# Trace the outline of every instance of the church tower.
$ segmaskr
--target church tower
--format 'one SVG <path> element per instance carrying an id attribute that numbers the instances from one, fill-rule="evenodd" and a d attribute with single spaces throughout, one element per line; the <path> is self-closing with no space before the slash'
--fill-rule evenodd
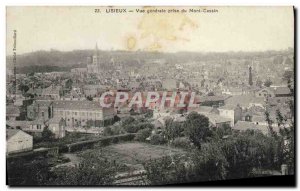
<path id="1" fill-rule="evenodd" d="M 97 43 L 96 44 L 93 56 L 92 59 L 93 57 L 93 62 L 92 60 L 93 65 L 98 65 L 99 57 L 99 55 Z"/>
<path id="2" fill-rule="evenodd" d="M 249 85 L 252 86 L 253 85 L 252 74 L 252 68 L 250 65 L 249 70 Z"/>
<path id="3" fill-rule="evenodd" d="M 98 47 L 96 42 L 96 45 L 92 56 L 87 57 L 87 67 L 88 73 L 97 73 L 101 70 L 100 63 L 100 59 Z"/>

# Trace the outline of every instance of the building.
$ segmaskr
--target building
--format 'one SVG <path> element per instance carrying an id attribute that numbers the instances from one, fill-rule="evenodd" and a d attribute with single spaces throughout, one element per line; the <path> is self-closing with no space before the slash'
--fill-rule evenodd
<path id="1" fill-rule="evenodd" d="M 44 89 L 43 88 L 42 95 L 43 97 L 47 97 L 47 98 L 55 100 L 59 100 L 63 93 L 62 87 L 60 86 L 54 86 L 52 85 L 48 87 Z"/>
<path id="2" fill-rule="evenodd" d="M 33 137 L 30 135 L 21 130 L 15 129 L 7 129 L 6 132 L 6 153 L 8 154 L 22 152 L 27 151 L 31 151 L 33 148 Z"/>
<path id="3" fill-rule="evenodd" d="M 251 87 L 253 85 L 252 74 L 252 68 L 250 65 L 249 70 L 249 79 L 248 83 Z"/>
<path id="4" fill-rule="evenodd" d="M 226 126 L 228 126 L 232 127 L 232 120 L 230 118 L 221 116 L 213 113 L 203 113 L 203 115 L 205 115 L 209 120 L 210 125 L 214 127 L 219 128 Z"/>
<path id="5" fill-rule="evenodd" d="M 197 102 L 196 103 L 201 105 L 202 106 L 211 106 L 209 107 L 216 106 L 223 106 L 225 104 L 225 100 L 226 100 L 231 96 L 201 96 Z"/>
<path id="6" fill-rule="evenodd" d="M 21 112 L 18 106 L 12 105 L 7 105 L 6 108 L 6 120 L 15 120 L 19 117 L 20 117 Z"/>
<path id="7" fill-rule="evenodd" d="M 54 101 L 53 104 L 53 114 L 54 118 L 56 117 L 63 118 L 66 122 L 66 126 L 69 127 L 101 127 L 112 124 L 113 123 L 114 115 L 115 115 L 113 107 L 107 108 L 102 108 L 99 102 L 85 101 Z"/>
<path id="8" fill-rule="evenodd" d="M 51 118 L 53 117 L 53 108 L 52 106 L 53 102 L 49 100 L 37 100 L 33 102 L 33 104 L 28 106 L 27 109 L 27 118 L 31 120 L 39 119 L 40 120 L 47 121 Z"/>
<path id="9" fill-rule="evenodd" d="M 65 137 L 66 127 L 66 123 L 64 119 L 63 118 L 55 117 L 57 118 L 52 118 L 46 123 L 48 123 L 48 127 L 51 132 L 54 133 L 56 139 L 57 138 L 61 138 Z"/>
<path id="10" fill-rule="evenodd" d="M 52 118 L 46 121 L 46 122 L 40 119 L 38 119 L 31 121 L 7 121 L 6 123 L 7 125 L 16 129 L 19 129 L 25 132 L 29 133 L 34 136 L 41 136 L 42 133 L 47 126 L 51 132 L 55 135 L 55 138 L 62 138 L 65 136 L 66 126 L 65 121 L 61 118 Z"/>
<path id="11" fill-rule="evenodd" d="M 87 72 L 90 73 L 98 73 L 102 70 L 101 65 L 101 57 L 100 59 L 97 43 L 95 47 L 94 54 L 92 56 L 87 58 Z"/>
<path id="12" fill-rule="evenodd" d="M 273 97 L 288 97 L 292 96 L 290 89 L 287 87 L 281 86 L 283 87 L 268 87 L 261 90 L 255 93 L 256 97 L 275 98 Z"/>
<path id="13" fill-rule="evenodd" d="M 225 95 L 229 95 L 234 96 L 239 95 L 243 95 L 247 93 L 243 88 L 229 87 L 231 88 L 225 88 L 222 90 L 222 94 Z"/>
<path id="14" fill-rule="evenodd" d="M 246 121 L 239 121 L 234 125 L 233 130 L 240 131 L 253 130 L 257 131 L 256 130 L 260 131 L 264 134 L 267 135 L 269 132 L 268 126 L 260 125 L 258 125 L 254 123 Z M 279 130 L 278 127 L 273 127 L 273 130 L 278 133 Z"/>
<path id="15" fill-rule="evenodd" d="M 234 125 L 237 121 L 242 119 L 242 109 L 239 105 L 233 106 L 235 105 L 227 105 L 223 106 L 217 109 L 219 110 L 219 115 L 225 118 L 229 118 L 231 120 L 231 124 L 229 125 L 233 126 L 234 126 Z"/>
<path id="16" fill-rule="evenodd" d="M 253 106 L 255 106 L 263 108 L 265 107 L 265 98 L 263 97 L 256 97 L 252 95 L 242 95 L 238 96 L 232 96 L 225 101 L 225 105 L 235 105 L 239 104 L 243 109 L 249 108 Z"/>

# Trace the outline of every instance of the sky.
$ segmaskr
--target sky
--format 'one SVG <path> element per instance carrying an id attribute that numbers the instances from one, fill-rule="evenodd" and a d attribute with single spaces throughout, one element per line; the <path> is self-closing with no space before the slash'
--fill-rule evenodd
<path id="1" fill-rule="evenodd" d="M 205 52 L 248 51 L 283 50 L 289 47 L 294 47 L 294 24 L 293 7 L 92 7 L 88 6 L 82 7 L 7 7 L 6 16 L 6 33 L 7 55 L 13 54 L 13 31 L 16 30 L 16 41 L 17 45 L 16 50 L 17 54 L 21 54 L 39 50 L 49 50 L 54 49 L 62 51 L 70 51 L 76 49 L 94 49 L 96 42 L 100 50 L 125 50 L 134 51 L 139 50 L 173 52 L 182 51 Z M 106 13 L 106 10 L 112 8 L 127 8 L 127 13 Z M 192 13 L 188 11 L 192 8 L 196 9 L 217 10 L 217 12 L 209 13 Z M 171 13 L 146 13 L 156 9 L 170 11 Z M 184 9 L 188 12 L 172 13 L 173 9 L 181 10 Z M 136 9 L 145 10 L 145 13 L 136 13 Z M 101 13 L 95 13 L 95 9 L 100 9 Z"/>

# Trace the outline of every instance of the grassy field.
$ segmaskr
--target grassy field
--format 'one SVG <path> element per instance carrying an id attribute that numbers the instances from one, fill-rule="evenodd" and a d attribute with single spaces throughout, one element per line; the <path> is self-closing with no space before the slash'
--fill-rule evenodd
<path id="1" fill-rule="evenodd" d="M 177 154 L 185 154 L 185 151 L 165 146 L 146 144 L 147 143 L 134 142 L 130 142 L 128 143 L 123 143 L 110 145 L 106 147 L 99 148 L 87 150 L 83 152 L 94 152 L 101 153 L 101 156 L 111 161 L 114 161 L 119 164 L 123 164 L 132 169 L 133 170 L 138 170 L 143 169 L 142 164 L 144 162 L 145 162 L 150 159 L 154 159 L 166 156 Z"/>

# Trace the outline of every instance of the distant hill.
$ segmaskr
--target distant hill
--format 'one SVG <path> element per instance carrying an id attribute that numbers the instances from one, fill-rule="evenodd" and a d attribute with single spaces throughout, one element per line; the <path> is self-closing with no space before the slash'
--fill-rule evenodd
<path id="1" fill-rule="evenodd" d="M 151 59 L 164 59 L 170 63 L 181 63 L 191 61 L 199 61 L 236 58 L 239 59 L 241 58 L 250 59 L 254 57 L 268 57 L 276 55 L 287 54 L 293 53 L 293 50 L 289 49 L 288 51 L 277 51 L 255 52 L 231 52 L 219 53 L 213 52 L 209 53 L 187 52 L 168 53 L 152 52 L 134 51 L 136 52 L 124 51 L 98 51 L 103 60 L 109 60 L 112 58 L 116 61 L 121 62 L 125 64 L 139 63 L 143 63 L 144 60 Z M 87 57 L 93 55 L 93 50 L 83 50 L 63 51 L 52 50 L 48 51 L 38 51 L 24 54 L 20 55 L 17 55 L 17 72 L 19 73 L 36 72 L 67 71 L 71 68 L 76 67 L 85 67 L 86 63 Z M 13 68 L 12 56 L 6 56 L 6 67 Z"/>

